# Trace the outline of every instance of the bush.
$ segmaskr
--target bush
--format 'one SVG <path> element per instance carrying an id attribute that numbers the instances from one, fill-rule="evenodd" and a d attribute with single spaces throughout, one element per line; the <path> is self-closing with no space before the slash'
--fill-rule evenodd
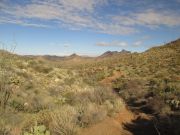
<path id="1" fill-rule="evenodd" d="M 83 104 L 85 105 L 80 104 L 77 108 L 78 112 L 78 120 L 77 122 L 80 127 L 86 127 L 93 124 L 97 123 L 104 119 L 107 115 L 107 111 L 101 106 L 95 104 L 89 103 L 87 104 Z"/>
<path id="2" fill-rule="evenodd" d="M 44 63 L 37 61 L 33 60 L 35 61 L 32 60 L 30 61 L 29 62 L 29 66 L 33 68 L 34 70 L 38 72 L 47 74 L 53 70 L 54 69 L 50 66 L 44 64 Z"/>
<path id="3" fill-rule="evenodd" d="M 23 122 L 21 124 L 21 129 L 23 132 L 23 133 L 27 132 L 29 133 L 33 132 L 32 129 L 33 127 L 43 125 L 47 128 L 50 129 L 49 126 L 50 128 L 50 122 L 52 121 L 50 113 L 47 109 L 46 111 L 44 110 L 42 111 L 41 111 L 35 114 L 31 114 L 24 117 Z"/>
<path id="4" fill-rule="evenodd" d="M 5 111 L 7 104 L 8 106 L 8 103 L 12 94 L 13 87 L 13 83 L 11 83 L 11 79 L 13 75 L 13 73 L 11 71 L 11 66 L 13 57 L 7 52 L 3 50 L 3 51 L 0 52 L 0 107 L 4 109 Z"/>
<path id="5" fill-rule="evenodd" d="M 114 100 L 116 98 L 115 94 L 113 94 L 111 89 L 103 87 L 97 87 L 91 92 L 92 93 L 88 95 L 90 95 L 89 98 L 91 102 L 101 105 L 107 100 Z"/>
<path id="6" fill-rule="evenodd" d="M 123 78 L 124 79 L 119 79 L 114 82 L 114 90 L 119 93 L 119 95 L 123 97 L 126 101 L 129 101 L 133 99 L 143 98 L 143 97 L 147 92 L 147 88 L 145 86 L 145 82 L 143 80 L 135 79 L 129 79 L 131 80 L 127 79 Z"/>
<path id="7" fill-rule="evenodd" d="M 25 111 L 25 107 L 23 103 L 22 105 L 22 101 L 13 100 L 10 102 L 10 106 L 16 110 L 17 111 Z"/>
<path id="8" fill-rule="evenodd" d="M 0 116 L 0 135 L 10 135 L 10 129 L 7 125 L 7 123 L 4 123 L 6 122 L 2 119 L 1 118 Z"/>
<path id="9" fill-rule="evenodd" d="M 111 101 L 110 100 L 106 100 L 103 105 L 103 107 L 104 105 L 107 111 L 108 115 L 109 116 L 113 116 L 117 114 L 119 112 L 125 107 L 125 103 L 122 103 L 124 102 L 120 99 L 118 98 L 116 99 L 115 99 Z"/>
<path id="10" fill-rule="evenodd" d="M 148 102 L 148 103 L 149 108 L 151 108 L 155 114 L 163 114 L 170 113 L 171 112 L 171 108 L 166 104 L 165 103 L 163 99 L 161 97 L 157 96 L 156 97 L 152 97 L 154 98 Z"/>
<path id="11" fill-rule="evenodd" d="M 78 129 L 76 124 L 77 120 L 77 115 L 78 115 L 76 111 L 73 107 L 66 105 L 67 106 L 63 106 L 58 109 L 60 110 L 51 113 L 52 122 L 50 126 L 50 130 L 51 129 L 53 134 L 58 135 L 76 135 L 78 133 Z"/>

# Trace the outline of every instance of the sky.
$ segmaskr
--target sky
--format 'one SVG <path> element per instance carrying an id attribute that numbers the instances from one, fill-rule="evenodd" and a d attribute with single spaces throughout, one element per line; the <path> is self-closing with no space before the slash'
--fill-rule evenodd
<path id="1" fill-rule="evenodd" d="M 180 0 L 0 0 L 0 46 L 7 46 L 9 47 L 16 46 L 15 53 L 31 55 L 42 55 L 46 54 L 51 55 L 69 55 L 73 53 L 76 53 L 80 55 L 87 55 L 94 56 L 99 55 L 106 51 L 120 51 L 124 49 L 134 52 L 142 52 L 154 46 L 162 45 L 173 40 L 180 38 Z"/>

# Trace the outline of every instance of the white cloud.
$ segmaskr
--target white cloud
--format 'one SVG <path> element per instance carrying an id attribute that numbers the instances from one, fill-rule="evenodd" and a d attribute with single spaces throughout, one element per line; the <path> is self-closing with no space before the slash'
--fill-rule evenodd
<path id="1" fill-rule="evenodd" d="M 76 30 L 78 29 L 87 28 L 94 31 L 102 33 L 115 34 L 128 34 L 136 32 L 135 28 L 120 25 L 115 23 L 111 21 L 109 23 L 105 23 L 102 21 L 93 16 L 94 8 L 102 4 L 106 4 L 106 0 L 90 0 L 92 1 L 86 0 L 47 0 L 43 2 L 37 2 L 33 1 L 33 2 L 25 6 L 17 5 L 10 8 L 6 5 L 1 6 L 2 8 L 2 12 L 6 14 L 11 17 L 9 18 L 14 21 L 14 18 L 21 21 L 27 19 L 29 20 L 34 19 L 45 21 L 51 21 L 56 23 L 61 27 L 67 27 L 70 29 Z M 12 23 L 12 21 L 8 21 L 5 23 Z M 18 23 L 16 24 L 20 24 L 22 23 Z"/>
<path id="2" fill-rule="evenodd" d="M 112 17 L 114 21 L 118 22 L 120 24 L 127 26 L 132 26 L 139 25 L 149 27 L 151 28 L 158 27 L 161 25 L 167 26 L 170 27 L 175 26 L 179 26 L 180 24 L 180 19 L 178 14 L 171 11 L 158 11 L 150 9 L 147 9 L 149 10 L 133 13 L 132 13 L 126 16 L 122 15 L 116 15 Z"/>
<path id="3" fill-rule="evenodd" d="M 164 11 L 166 12 L 160 12 L 152 10 L 147 10 L 146 12 L 142 13 L 140 13 L 134 16 L 136 17 L 139 24 L 141 24 L 149 26 L 157 26 L 162 25 L 171 26 L 175 26 L 180 25 L 180 20 L 179 15 L 178 15 L 174 13 Z"/>
<path id="4" fill-rule="evenodd" d="M 95 44 L 98 46 L 102 46 L 106 47 L 109 46 L 120 47 L 124 47 L 128 46 L 128 43 L 127 42 L 119 41 L 113 41 L 111 42 L 100 42 Z"/>
<path id="5" fill-rule="evenodd" d="M 178 26 L 180 25 L 180 19 L 178 14 L 168 10 L 165 12 L 149 9 L 141 11 L 137 11 L 133 13 L 129 13 L 125 15 L 119 14 L 111 15 L 104 13 L 102 17 L 97 13 L 96 8 L 100 7 L 104 7 L 110 2 L 114 2 L 120 4 L 118 5 L 122 5 L 127 1 L 123 0 L 65 0 L 46 0 L 42 1 L 42 0 L 36 1 L 38 0 L 33 0 L 29 3 L 24 5 L 16 4 L 11 5 L 9 0 L 4 0 L 0 2 L 0 15 L 4 17 L 0 17 L 0 23 L 12 23 L 26 26 L 43 27 L 56 27 L 58 24 L 58 27 L 63 27 L 68 28 L 72 30 L 79 30 L 85 28 L 94 31 L 102 33 L 119 35 L 123 34 L 124 35 L 139 32 L 135 25 L 144 26 L 150 28 L 156 28 L 160 26 L 160 25 L 164 25 L 169 27 Z M 52 26 L 47 23 L 50 21 Z"/>
<path id="6" fill-rule="evenodd" d="M 92 12 L 97 5 L 99 4 L 103 4 L 105 1 L 106 0 L 57 0 L 58 2 L 56 3 L 63 5 L 64 8 L 68 8 L 66 10 L 72 11 L 77 10 L 82 11 L 86 10 L 84 11 Z"/>
<path id="7" fill-rule="evenodd" d="M 14 24 L 18 24 L 24 26 L 38 27 L 46 28 L 50 28 L 50 26 L 42 24 L 32 23 L 30 23 L 25 21 L 13 19 L 4 17 L 0 17 L 0 24 L 9 23 Z"/>

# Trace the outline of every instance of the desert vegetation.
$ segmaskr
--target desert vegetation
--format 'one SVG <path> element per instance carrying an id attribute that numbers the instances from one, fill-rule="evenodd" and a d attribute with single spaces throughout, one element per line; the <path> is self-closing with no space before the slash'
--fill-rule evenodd
<path id="1" fill-rule="evenodd" d="M 4 50 L 0 50 L 0 134 L 5 135 L 78 135 L 80 131 L 102 121 L 108 117 L 114 117 L 125 108 L 129 109 L 133 112 L 140 111 L 152 116 L 155 122 L 155 126 L 160 134 L 179 135 L 180 123 L 179 124 L 180 113 L 180 39 L 165 45 L 151 49 L 141 53 L 118 53 L 114 55 L 92 58 L 84 58 L 73 56 L 63 59 L 54 58 L 48 59 L 42 56 L 20 56 Z"/>
<path id="2" fill-rule="evenodd" d="M 101 121 L 106 117 L 112 117 L 121 110 L 124 106 L 123 102 L 117 95 L 112 93 L 112 89 L 97 85 L 90 85 L 86 83 L 76 70 L 74 70 L 67 68 L 62 68 L 56 63 L 46 61 L 42 59 L 25 57 L 12 54 L 6 51 L 2 50 L 0 54 L 1 69 L 0 80 L 1 91 L 0 103 L 1 107 L 0 114 L 0 134 L 5 135 L 21 135 L 37 135 L 41 134 L 48 135 L 52 134 L 55 135 L 73 135 L 78 134 L 79 130 L 86 127 L 90 126 Z"/>

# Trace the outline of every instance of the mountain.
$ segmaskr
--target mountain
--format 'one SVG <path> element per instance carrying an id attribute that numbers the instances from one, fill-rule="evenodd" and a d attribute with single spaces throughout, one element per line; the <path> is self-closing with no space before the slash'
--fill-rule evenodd
<path id="1" fill-rule="evenodd" d="M 84 56 L 80 56 L 75 53 L 71 54 L 71 55 L 66 57 L 65 59 L 73 59 L 82 58 Z"/>
<path id="2" fill-rule="evenodd" d="M 119 52 L 117 51 L 108 51 L 99 56 L 99 58 L 101 58 L 113 56 L 119 54 L 126 54 L 131 53 L 131 52 L 124 49 L 123 50 Z"/>
<path id="3" fill-rule="evenodd" d="M 123 51 L 118 52 L 122 54 L 123 53 L 131 53 L 131 52 L 124 49 L 121 50 Z"/>
<path id="4" fill-rule="evenodd" d="M 81 57 L 75 53 L 73 53 L 73 54 L 68 57 Z"/>
<path id="5" fill-rule="evenodd" d="M 108 51 L 106 52 L 99 56 L 99 57 L 103 58 L 101 57 L 106 57 L 111 56 L 119 53 L 117 52 L 119 51 Z"/>

